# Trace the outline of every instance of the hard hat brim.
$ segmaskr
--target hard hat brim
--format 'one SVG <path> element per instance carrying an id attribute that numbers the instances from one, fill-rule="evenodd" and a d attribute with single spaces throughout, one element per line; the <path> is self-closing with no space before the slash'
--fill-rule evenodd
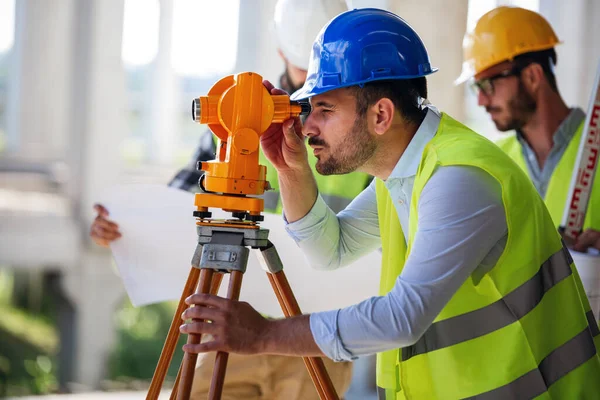
<path id="1" fill-rule="evenodd" d="M 319 95 L 334 90 L 354 86 L 361 86 L 367 83 L 388 80 L 405 80 L 418 78 L 432 74 L 440 70 L 436 67 L 432 67 L 430 72 L 424 75 L 404 76 L 398 76 L 375 78 L 340 85 L 325 87 L 320 87 L 314 86 L 312 87 L 305 85 L 290 96 L 290 99 L 294 101 L 299 101 L 308 99 L 316 95 Z"/>

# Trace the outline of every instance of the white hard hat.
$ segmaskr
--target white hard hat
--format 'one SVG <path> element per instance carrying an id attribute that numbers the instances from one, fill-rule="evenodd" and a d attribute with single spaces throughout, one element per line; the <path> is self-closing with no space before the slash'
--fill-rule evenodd
<path id="1" fill-rule="evenodd" d="M 276 36 L 280 50 L 288 61 L 293 65 L 301 69 L 307 70 L 313 42 L 321 29 L 334 17 L 347 10 L 346 3 L 341 0 L 278 0 L 275 9 L 274 23 Z"/>

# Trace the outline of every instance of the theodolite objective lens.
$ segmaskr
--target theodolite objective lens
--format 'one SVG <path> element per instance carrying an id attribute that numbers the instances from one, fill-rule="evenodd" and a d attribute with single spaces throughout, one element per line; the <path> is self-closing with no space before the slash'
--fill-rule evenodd
<path id="1" fill-rule="evenodd" d="M 201 101 L 200 103 L 199 99 L 194 99 L 192 102 L 192 117 L 194 121 L 199 122 L 200 122 L 201 110 Z"/>

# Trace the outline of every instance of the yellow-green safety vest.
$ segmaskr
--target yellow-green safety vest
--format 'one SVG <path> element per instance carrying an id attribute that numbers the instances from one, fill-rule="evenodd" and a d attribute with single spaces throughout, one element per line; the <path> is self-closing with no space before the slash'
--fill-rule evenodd
<path id="1" fill-rule="evenodd" d="M 368 174 L 357 172 L 341 175 L 332 175 L 324 176 L 316 172 L 315 166 L 317 159 L 312 152 L 312 150 L 306 143 L 308 151 L 308 160 L 316 180 L 318 188 L 320 194 L 331 209 L 336 212 L 343 210 L 358 194 L 368 186 L 371 178 Z M 277 172 L 261 151 L 260 154 L 260 164 L 267 166 L 267 179 L 274 190 L 266 192 L 264 196 L 265 202 L 265 209 L 277 212 L 281 212 L 282 208 L 279 192 Z"/>
<path id="2" fill-rule="evenodd" d="M 551 176 L 544 200 L 556 227 L 560 227 L 567 199 L 568 192 L 571 181 L 583 129 L 584 123 L 583 121 L 578 128 Z M 583 229 L 592 228 L 596 230 L 600 230 L 600 180 L 599 175 L 595 176 L 591 194 L 585 219 Z M 521 145 L 517 139 L 516 135 L 513 134 L 496 142 L 496 144 L 507 154 L 529 175 L 529 170 L 526 165 Z"/>
<path id="3" fill-rule="evenodd" d="M 419 340 L 411 346 L 378 354 L 377 367 L 377 382 L 381 395 L 387 399 L 501 399 L 526 398 L 553 399 L 583 399 L 600 398 L 600 360 L 595 349 L 600 343 L 599 331 L 579 276 L 547 210 L 530 180 L 510 158 L 491 142 L 444 114 L 435 137 L 425 146 L 415 180 L 411 202 L 407 245 L 393 202 L 383 182 L 376 180 L 377 205 L 382 245 L 382 264 L 380 295 L 385 295 L 391 290 L 407 259 L 417 228 L 419 198 L 424 186 L 438 166 L 463 165 L 480 168 L 495 178 L 501 186 L 508 231 L 506 246 L 496 265 L 487 272 L 475 271 L 453 296 Z"/>

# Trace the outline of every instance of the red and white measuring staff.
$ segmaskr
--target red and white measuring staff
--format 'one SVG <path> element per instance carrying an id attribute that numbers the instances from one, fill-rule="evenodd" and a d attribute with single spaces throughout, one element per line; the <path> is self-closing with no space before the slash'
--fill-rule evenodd
<path id="1" fill-rule="evenodd" d="M 577 167 L 573 174 L 568 193 L 567 201 L 561 224 L 561 229 L 566 237 L 575 240 L 582 230 L 586 214 L 597 165 L 598 165 L 600 154 L 600 64 L 599 64 L 588 110 L 575 164 Z"/>

